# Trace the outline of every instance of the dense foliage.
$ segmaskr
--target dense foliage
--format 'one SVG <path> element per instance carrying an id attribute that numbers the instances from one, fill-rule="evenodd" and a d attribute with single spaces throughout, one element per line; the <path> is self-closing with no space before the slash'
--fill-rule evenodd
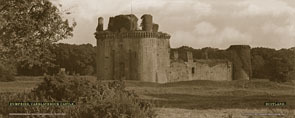
<path id="1" fill-rule="evenodd" d="M 0 81 L 4 81 L 5 82 L 10 81 L 14 81 L 15 80 L 13 75 L 15 74 L 13 72 L 15 71 L 10 71 L 14 69 L 13 65 L 12 67 L 10 67 L 6 64 L 4 64 L 0 62 Z"/>
<path id="2" fill-rule="evenodd" d="M 55 65 L 54 67 L 50 67 L 42 70 L 42 66 L 38 66 L 36 65 L 31 68 L 27 66 L 19 66 L 18 69 L 18 75 L 39 76 L 45 74 L 43 73 L 52 74 L 56 74 L 58 73 L 60 68 L 65 68 L 67 73 L 70 75 L 77 75 L 75 74 L 84 75 L 94 75 L 96 71 L 96 63 L 95 58 L 96 54 L 95 49 L 91 44 L 88 44 L 76 45 L 59 43 L 59 44 L 54 45 L 57 47 L 50 50 L 55 56 L 55 60 L 51 62 Z"/>
<path id="3" fill-rule="evenodd" d="M 283 49 L 277 50 L 265 48 L 254 48 L 251 50 L 252 54 L 252 60 L 253 76 L 257 78 L 269 78 L 269 79 L 274 81 L 283 82 L 291 80 L 294 80 L 295 78 L 293 75 L 295 73 L 294 68 L 295 70 L 295 51 L 292 49 Z"/>
<path id="4" fill-rule="evenodd" d="M 102 82 L 94 80 L 92 81 L 85 78 L 75 77 L 67 77 L 64 75 L 60 74 L 56 76 L 46 76 L 41 84 L 35 89 L 30 93 L 14 94 L 0 94 L 0 114 L 7 115 L 10 113 L 20 112 L 23 113 L 29 112 L 30 113 L 65 113 L 68 115 L 65 117 L 82 118 L 154 118 L 156 115 L 152 108 L 152 104 L 140 100 L 138 96 L 133 92 L 128 91 L 125 89 L 125 85 L 123 81 L 106 82 Z M 11 101 L 38 102 L 75 101 L 77 105 L 71 106 L 26 106 L 18 107 L 8 106 L 8 102 L 13 102 Z"/>
<path id="5" fill-rule="evenodd" d="M 96 71 L 96 52 L 95 47 L 94 47 L 90 44 L 75 45 L 65 44 L 58 44 L 58 48 L 54 49 L 52 52 L 56 55 L 56 59 L 54 63 L 60 67 L 58 68 L 65 68 L 68 73 L 71 74 L 89 75 L 93 75 Z"/>
<path id="6" fill-rule="evenodd" d="M 51 2 L 47 0 L 0 0 L 0 62 L 6 66 L 26 66 L 30 68 L 34 65 L 39 66 L 45 69 L 52 66 L 51 62 L 53 59 L 53 55 L 50 50 L 53 46 L 52 44 L 60 40 L 65 39 L 73 35 L 72 33 L 75 23 L 71 26 L 68 20 L 65 20 L 60 16 L 64 14 L 55 6 Z"/>

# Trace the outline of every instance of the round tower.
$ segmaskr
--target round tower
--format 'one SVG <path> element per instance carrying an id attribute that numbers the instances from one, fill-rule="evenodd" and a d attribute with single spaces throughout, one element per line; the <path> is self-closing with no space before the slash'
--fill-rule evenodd
<path id="1" fill-rule="evenodd" d="M 109 79 L 138 80 L 142 81 L 163 83 L 167 82 L 167 73 L 170 65 L 169 52 L 170 49 L 169 44 L 170 35 L 166 33 L 152 31 L 153 27 L 149 27 L 148 22 L 152 21 L 151 17 L 143 17 L 143 26 L 143 30 L 137 30 L 137 20 L 136 16 L 132 15 L 121 15 L 112 17 L 107 30 L 102 31 L 98 31 L 94 34 L 97 40 L 97 79 Z"/>
<path id="2" fill-rule="evenodd" d="M 251 79 L 252 75 L 251 59 L 251 55 L 250 50 L 251 52 L 251 47 L 248 45 L 231 45 L 228 50 L 230 53 L 230 60 L 232 61 L 233 65 L 233 79 L 236 80 L 247 80 Z"/>

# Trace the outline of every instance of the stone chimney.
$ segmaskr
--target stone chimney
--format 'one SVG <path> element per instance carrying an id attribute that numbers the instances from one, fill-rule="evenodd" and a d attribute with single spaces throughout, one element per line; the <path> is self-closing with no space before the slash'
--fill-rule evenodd
<path id="1" fill-rule="evenodd" d="M 102 31 L 103 31 L 103 24 L 104 20 L 103 22 L 104 19 L 101 17 L 99 17 L 98 20 L 98 24 L 96 30 L 97 32 Z"/>
<path id="2" fill-rule="evenodd" d="M 187 55 L 188 62 L 193 62 L 193 56 L 191 51 L 189 51 L 188 50 Z"/>
<path id="3" fill-rule="evenodd" d="M 142 30 L 144 31 L 151 32 L 153 31 L 153 19 L 152 15 L 148 14 L 146 14 L 141 17 L 142 21 L 141 26 L 142 26 Z"/>
<path id="4" fill-rule="evenodd" d="M 173 58 L 174 60 L 178 60 L 179 56 L 178 51 L 173 51 Z"/>

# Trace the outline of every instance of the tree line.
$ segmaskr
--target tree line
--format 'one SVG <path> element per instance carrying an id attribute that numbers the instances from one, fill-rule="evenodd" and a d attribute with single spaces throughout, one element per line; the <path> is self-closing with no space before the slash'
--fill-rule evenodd
<path id="1" fill-rule="evenodd" d="M 96 71 L 96 57 L 95 59 L 96 53 L 96 48 L 90 44 L 84 44 L 80 45 L 70 44 L 58 43 L 60 44 L 55 44 L 55 48 L 53 48 L 49 51 L 53 52 L 54 58 L 50 63 L 54 64 L 53 65 L 49 67 L 45 68 L 41 66 L 35 65 L 31 67 L 29 66 L 18 66 L 17 70 L 17 74 L 19 75 L 32 76 L 40 76 L 46 74 L 52 75 L 56 74 L 60 71 L 61 67 L 65 69 L 67 74 L 72 75 L 94 75 Z"/>
<path id="2" fill-rule="evenodd" d="M 51 63 L 55 66 L 44 68 L 41 66 L 35 66 L 31 67 L 27 66 L 18 66 L 17 71 L 18 75 L 37 76 L 43 75 L 44 73 L 51 74 L 55 74 L 59 72 L 60 68 L 65 68 L 67 73 L 71 75 L 79 74 L 80 75 L 95 75 L 96 71 L 96 47 L 89 44 L 76 45 L 74 44 L 67 44 L 59 43 L 61 44 L 56 44 L 55 48 L 52 48 L 51 51 L 54 55 L 54 59 Z M 295 71 L 294 72 L 295 62 L 295 48 L 283 49 L 278 50 L 269 48 L 257 47 L 251 49 L 251 61 L 253 73 L 253 78 L 262 79 L 270 79 L 276 81 L 285 81 L 289 80 L 294 79 Z M 179 55 L 179 59 L 187 60 L 186 52 L 191 51 L 193 55 L 194 59 L 227 59 L 227 54 L 225 50 L 221 50 L 217 48 L 212 48 L 208 47 L 200 49 L 194 49 L 190 47 L 184 46 L 183 47 L 171 49 L 171 52 L 177 51 Z M 171 53 L 171 60 L 173 57 L 173 53 Z"/>

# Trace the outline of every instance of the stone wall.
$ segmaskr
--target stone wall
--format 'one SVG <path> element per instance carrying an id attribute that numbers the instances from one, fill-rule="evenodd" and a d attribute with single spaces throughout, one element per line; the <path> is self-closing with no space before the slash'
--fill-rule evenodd
<path id="1" fill-rule="evenodd" d="M 138 30 L 137 25 L 138 20 L 136 16 L 132 14 L 128 15 L 120 15 L 110 18 L 107 30 L 103 30 L 103 19 L 101 18 L 98 19 L 98 27 L 95 33 L 95 37 L 97 40 L 97 78 L 100 79 L 112 79 L 110 80 L 119 79 L 138 80 L 142 81 L 163 83 L 167 82 L 167 74 L 169 70 L 170 63 L 169 52 L 170 48 L 169 41 L 170 35 L 166 33 L 158 32 L 159 26 L 154 24 L 153 21 L 152 16 L 148 14 L 142 16 L 142 30 Z"/>
<path id="2" fill-rule="evenodd" d="M 183 81 L 200 80 L 204 80 L 223 81 L 231 81 L 232 79 L 232 63 L 227 60 L 195 60 L 192 62 L 186 62 L 179 60 L 175 61 L 172 61 L 171 64 L 169 75 L 169 82 Z"/>
<path id="3" fill-rule="evenodd" d="M 108 30 L 114 32 L 122 32 L 133 31 L 137 30 L 138 26 L 137 25 L 138 18 L 134 15 L 132 14 L 128 14 L 130 15 L 119 15 L 114 17 L 110 17 L 108 26 Z"/>
<path id="4" fill-rule="evenodd" d="M 169 44 L 169 40 L 170 36 L 164 33 L 154 32 L 137 31 L 124 33 L 116 33 L 105 31 L 103 32 L 96 33 L 97 43 L 97 52 L 98 79 L 119 79 L 138 80 L 150 82 L 154 82 L 163 83 L 167 82 L 167 74 L 169 67 L 170 62 L 169 55 L 169 51 L 170 49 Z"/>
<path id="5" fill-rule="evenodd" d="M 228 57 L 231 62 L 233 62 L 233 79 L 236 80 L 247 80 L 251 79 L 252 75 L 251 58 L 251 47 L 247 45 L 231 45 L 227 50 L 229 53 L 229 57 Z"/>
<path id="6" fill-rule="evenodd" d="M 169 74 L 168 75 L 168 82 L 186 81 L 189 81 L 189 70 L 186 62 L 179 60 L 173 61 L 175 60 L 171 61 Z"/>
<path id="7" fill-rule="evenodd" d="M 170 61 L 170 41 L 169 43 L 170 35 L 166 33 L 158 32 L 159 26 L 153 22 L 152 16 L 148 14 L 142 15 L 142 30 L 138 30 L 137 25 L 137 16 L 130 14 L 132 15 L 120 15 L 110 18 L 109 24 L 107 30 L 103 30 L 103 18 L 98 18 L 98 26 L 95 33 L 95 37 L 97 40 L 97 79 L 108 79 L 112 80 L 117 79 L 139 80 L 142 81 L 162 83 L 179 81 L 200 80 L 213 80 L 217 81 L 222 80 L 232 80 L 233 72 L 243 72 L 238 70 L 233 71 L 233 64 L 227 60 L 194 60 L 192 52 L 186 52 L 186 60 L 180 60 L 176 58 L 183 56 L 181 55 L 175 54 L 173 59 Z M 233 46 L 228 50 L 233 56 L 231 61 L 239 63 L 234 63 L 235 69 L 239 69 L 244 71 L 251 78 L 251 70 L 249 70 L 249 57 L 248 47 L 244 46 Z"/>
<path id="8" fill-rule="evenodd" d="M 192 75 L 192 80 L 206 80 L 223 81 L 231 81 L 232 79 L 232 63 L 226 60 L 195 60 L 197 61 L 193 63 L 195 64 L 190 68 L 194 69 L 195 72 L 193 73 L 194 72 L 189 73 Z"/>

